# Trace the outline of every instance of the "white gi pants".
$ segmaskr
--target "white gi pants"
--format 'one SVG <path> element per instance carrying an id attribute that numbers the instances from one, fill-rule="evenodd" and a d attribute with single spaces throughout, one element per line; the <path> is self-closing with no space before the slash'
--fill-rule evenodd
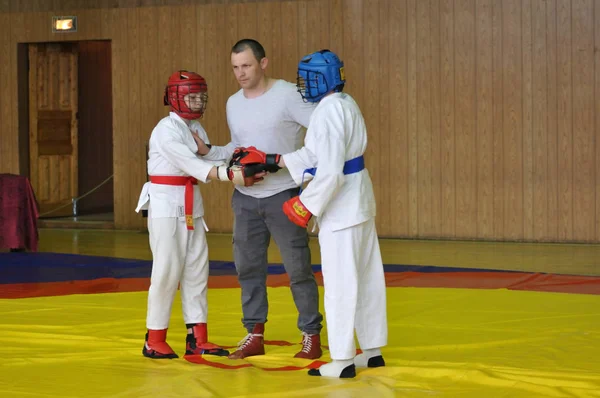
<path id="1" fill-rule="evenodd" d="M 207 319 L 207 286 L 209 271 L 208 248 L 204 227 L 204 223 L 202 217 L 194 219 L 194 230 L 187 230 L 185 221 L 174 218 L 154 218 L 148 217 L 148 224 L 150 245 L 153 256 L 153 261 L 150 286 L 148 296 L 147 321 L 147 328 L 159 330 L 168 328 L 173 301 L 179 284 L 180 286 L 184 323 L 188 324 L 195 323 L 205 323 Z"/>
<path id="2" fill-rule="evenodd" d="M 354 335 L 355 330 L 360 347 L 364 350 L 382 347 L 387 344 L 386 288 L 383 267 L 374 218 L 361 224 L 337 231 L 319 230 L 319 242 L 321 250 L 322 270 L 324 285 L 324 304 L 328 333 L 328 341 L 331 358 L 335 360 L 346 360 L 354 358 L 356 354 Z"/>

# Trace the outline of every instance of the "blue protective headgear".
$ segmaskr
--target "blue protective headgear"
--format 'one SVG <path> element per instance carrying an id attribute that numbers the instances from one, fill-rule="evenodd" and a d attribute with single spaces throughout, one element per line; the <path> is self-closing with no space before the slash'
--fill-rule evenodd
<path id="1" fill-rule="evenodd" d="M 345 82 L 344 65 L 337 55 L 329 50 L 325 49 L 308 55 L 302 58 L 298 65 L 297 80 L 297 85 L 298 91 L 302 96 L 303 100 L 307 102 L 318 102 L 327 94 L 331 92 L 342 92 Z"/>

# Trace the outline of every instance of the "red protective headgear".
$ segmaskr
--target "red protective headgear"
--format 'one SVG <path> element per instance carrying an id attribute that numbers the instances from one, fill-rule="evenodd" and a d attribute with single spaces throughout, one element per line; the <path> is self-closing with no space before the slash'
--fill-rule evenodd
<path id="1" fill-rule="evenodd" d="M 208 95 L 206 94 L 203 97 L 201 109 L 196 111 L 189 108 L 184 101 L 184 97 L 188 94 L 197 93 L 207 93 L 207 84 L 204 78 L 196 73 L 183 70 L 171 74 L 165 89 L 164 101 L 164 105 L 170 105 L 172 111 L 185 119 L 192 120 L 202 117 L 207 104 Z"/>

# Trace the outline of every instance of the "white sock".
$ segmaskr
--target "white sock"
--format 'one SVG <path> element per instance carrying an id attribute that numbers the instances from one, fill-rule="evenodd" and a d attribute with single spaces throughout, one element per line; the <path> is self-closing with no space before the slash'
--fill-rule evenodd
<path id="1" fill-rule="evenodd" d="M 355 366 L 359 367 L 364 368 L 368 367 L 368 362 L 370 358 L 382 355 L 381 352 L 380 348 L 375 348 L 373 349 L 365 349 L 362 353 L 358 355 L 354 358 L 354 362 Z"/>
<path id="2" fill-rule="evenodd" d="M 321 375 L 327 377 L 334 377 L 339 378 L 343 370 L 347 367 L 353 364 L 353 360 L 351 359 L 349 360 L 334 360 L 330 363 L 323 365 L 318 369 Z"/>

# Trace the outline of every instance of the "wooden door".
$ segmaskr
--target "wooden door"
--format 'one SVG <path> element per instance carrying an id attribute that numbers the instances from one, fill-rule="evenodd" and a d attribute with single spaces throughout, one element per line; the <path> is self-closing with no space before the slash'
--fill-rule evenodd
<path id="1" fill-rule="evenodd" d="M 69 43 L 42 43 L 29 45 L 29 63 L 30 163 L 30 179 L 40 207 L 40 216 L 54 217 L 72 214 L 72 199 L 78 196 L 78 148 L 77 144 L 78 128 L 77 114 L 78 84 L 77 66 L 78 62 L 77 47 Z"/>

